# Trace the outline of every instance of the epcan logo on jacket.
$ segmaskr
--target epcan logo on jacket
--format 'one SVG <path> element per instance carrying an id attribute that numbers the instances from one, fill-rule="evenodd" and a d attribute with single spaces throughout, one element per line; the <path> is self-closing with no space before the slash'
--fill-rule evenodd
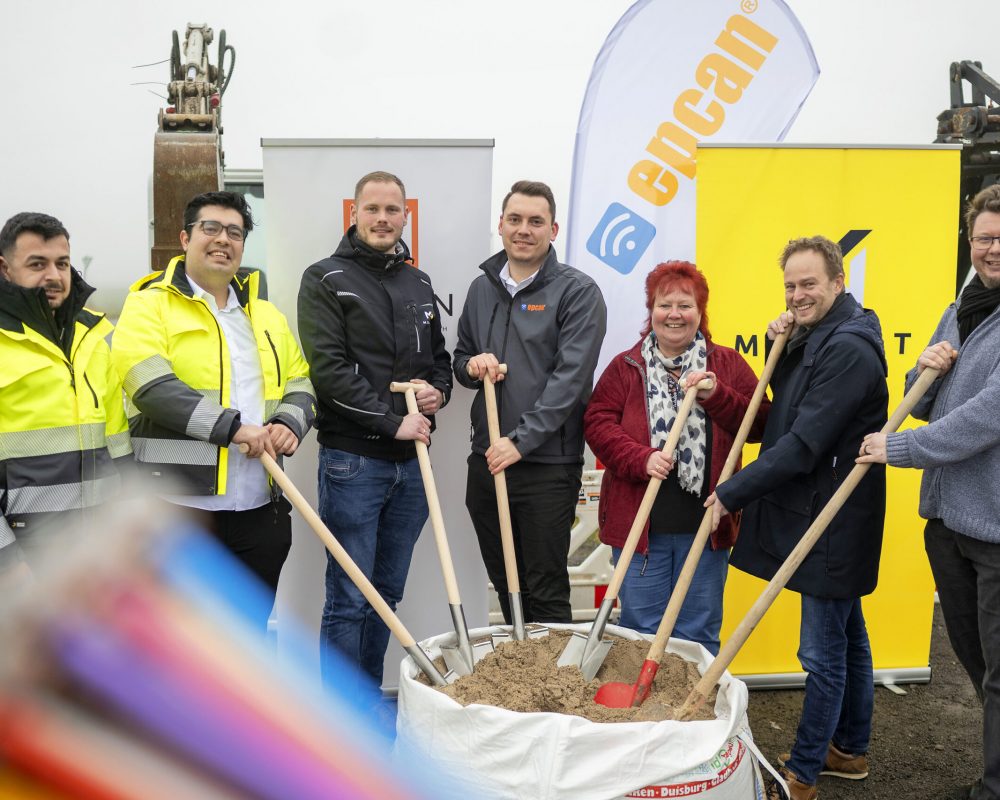
<path id="1" fill-rule="evenodd" d="M 535 312 L 544 311 L 546 307 L 545 304 L 531 304 L 521 303 L 521 311 Z"/>

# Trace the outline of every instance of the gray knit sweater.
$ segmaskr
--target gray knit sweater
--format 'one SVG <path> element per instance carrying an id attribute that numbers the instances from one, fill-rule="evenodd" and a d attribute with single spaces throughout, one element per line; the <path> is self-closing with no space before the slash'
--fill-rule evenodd
<path id="1" fill-rule="evenodd" d="M 929 425 L 888 435 L 887 446 L 888 463 L 895 466 L 923 468 L 919 512 L 924 519 L 941 518 L 946 526 L 969 537 L 993 543 L 1000 543 L 1000 312 L 999 308 L 976 328 L 962 345 L 957 359 L 945 376 L 934 382 L 912 415 L 920 419 L 929 419 Z M 954 347 L 959 342 L 956 302 L 946 310 L 929 344 L 947 340 Z M 919 373 L 915 368 L 906 375 L 906 387 L 908 391 Z"/>

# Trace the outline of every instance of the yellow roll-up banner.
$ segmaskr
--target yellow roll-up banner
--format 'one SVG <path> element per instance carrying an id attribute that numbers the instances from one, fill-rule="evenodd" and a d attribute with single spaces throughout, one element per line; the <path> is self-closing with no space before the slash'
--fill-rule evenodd
<path id="1" fill-rule="evenodd" d="M 960 148 L 951 146 L 882 147 L 876 146 L 717 145 L 698 148 L 696 253 L 698 266 L 706 273 L 710 288 L 709 312 L 715 341 L 741 351 L 759 375 L 764 364 L 764 333 L 768 322 L 784 310 L 783 275 L 777 260 L 788 239 L 820 234 L 842 244 L 848 289 L 863 306 L 875 310 L 881 321 L 889 370 L 890 411 L 902 400 L 905 375 L 927 343 L 944 308 L 955 296 Z M 878 681 L 890 682 L 927 680 L 934 586 L 923 547 L 923 521 L 917 515 L 920 471 L 888 468 L 884 543 L 877 591 L 863 600 Z M 758 685 L 792 685 L 802 679 L 796 655 L 799 639 L 799 595 L 785 591 L 780 596 L 737 657 L 732 670 Z M 732 568 L 727 581 L 722 637 L 724 641 L 767 584 Z M 747 447 L 743 460 L 752 460 L 758 448 Z M 918 423 L 910 418 L 904 428 Z"/>

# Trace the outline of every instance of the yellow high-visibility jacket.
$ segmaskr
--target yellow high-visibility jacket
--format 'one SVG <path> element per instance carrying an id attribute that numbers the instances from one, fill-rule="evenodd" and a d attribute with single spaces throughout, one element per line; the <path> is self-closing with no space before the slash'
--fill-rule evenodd
<path id="1" fill-rule="evenodd" d="M 113 337 L 111 357 L 123 381 L 134 452 L 139 471 L 155 480 L 173 479 L 168 492 L 218 496 L 226 492 L 228 446 L 239 427 L 239 411 L 229 407 L 231 386 L 230 357 L 225 337 L 206 301 L 194 297 L 185 273 L 183 255 L 172 260 L 164 271 L 155 272 L 132 285 Z M 250 319 L 262 368 L 265 391 L 265 422 L 279 422 L 290 428 L 301 441 L 315 418 L 315 398 L 307 365 L 282 313 L 271 303 L 259 297 L 260 272 L 242 269 L 231 282 L 241 305 Z"/>
<path id="2" fill-rule="evenodd" d="M 84 516 L 84 510 L 112 499 L 120 489 L 120 460 L 128 460 L 131 452 L 121 385 L 111 360 L 107 338 L 114 328 L 104 315 L 83 307 L 92 290 L 74 270 L 70 295 L 56 316 L 52 313 L 42 289 L 25 289 L 0 278 L 0 512 L 0 569 L 22 558 L 19 543 L 26 545 L 45 525 L 64 525 Z"/>

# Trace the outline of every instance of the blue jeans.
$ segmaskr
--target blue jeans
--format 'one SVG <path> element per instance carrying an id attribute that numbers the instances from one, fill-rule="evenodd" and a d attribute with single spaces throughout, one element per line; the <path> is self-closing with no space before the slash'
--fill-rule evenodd
<path id="1" fill-rule="evenodd" d="M 654 534 L 649 537 L 648 554 L 634 554 L 619 593 L 622 607 L 619 625 L 644 633 L 656 632 L 695 536 L 691 534 Z M 713 551 L 706 543 L 671 636 L 701 644 L 714 655 L 718 654 L 720 643 L 719 637 L 723 613 L 723 596 L 728 567 L 728 549 Z M 621 554 L 621 548 L 612 547 L 613 560 L 616 565 Z"/>
<path id="2" fill-rule="evenodd" d="M 414 546 L 429 514 L 417 458 L 396 462 L 362 456 L 321 446 L 319 460 L 319 500 L 320 516 L 343 547 L 393 610 L 401 600 Z M 383 675 L 383 664 L 390 632 L 347 575 L 327 551 L 326 596 L 320 631 L 321 673 L 325 685 L 342 685 L 350 678 L 337 669 L 334 660 L 325 658 L 326 648 L 335 647 L 349 660 L 355 663 L 380 686 Z"/>
<path id="3" fill-rule="evenodd" d="M 795 740 L 787 766 L 804 783 L 815 784 L 823 767 L 829 743 L 848 754 L 864 754 L 868 752 L 874 699 L 873 670 L 871 651 L 860 599 L 824 599 L 803 594 L 798 658 L 807 675 L 803 708 Z"/>

